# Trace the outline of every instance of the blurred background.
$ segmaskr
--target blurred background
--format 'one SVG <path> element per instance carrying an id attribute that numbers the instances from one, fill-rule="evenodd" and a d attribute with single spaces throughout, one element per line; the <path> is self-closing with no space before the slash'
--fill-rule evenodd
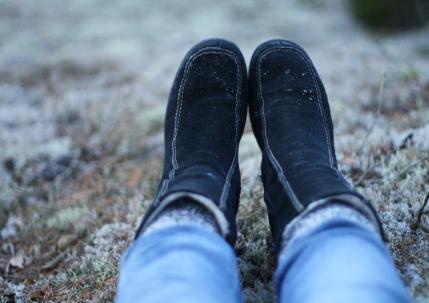
<path id="1" fill-rule="evenodd" d="M 184 1 L 174 0 L 152 1 L 75 0 L 69 1 L 41 0 L 0 0 L 0 302 L 110 302 L 114 296 L 120 255 L 130 243 L 137 224 L 153 196 L 162 169 L 163 143 L 162 131 L 165 106 L 170 86 L 182 57 L 193 44 L 210 37 L 221 37 L 234 41 L 242 50 L 248 62 L 254 49 L 268 38 L 285 38 L 302 45 L 313 59 L 327 90 L 334 118 L 337 152 L 343 173 L 375 204 L 385 225 L 394 259 L 416 302 L 429 302 L 429 206 L 425 206 L 429 191 L 429 51 L 428 2 L 423 0 L 322 0 Z M 259 175 L 260 153 L 248 125 L 241 143 L 240 158 L 243 186 L 238 224 L 240 232 L 236 249 L 246 302 L 272 302 L 274 298 L 272 281 L 273 261 Z"/>

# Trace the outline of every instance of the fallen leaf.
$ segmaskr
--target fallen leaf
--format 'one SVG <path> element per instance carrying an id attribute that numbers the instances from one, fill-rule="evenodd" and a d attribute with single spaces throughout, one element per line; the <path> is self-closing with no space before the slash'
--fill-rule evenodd
<path id="1" fill-rule="evenodd" d="M 9 260 L 9 264 L 14 267 L 22 269 L 24 268 L 24 259 L 22 255 L 18 255 L 13 257 Z"/>

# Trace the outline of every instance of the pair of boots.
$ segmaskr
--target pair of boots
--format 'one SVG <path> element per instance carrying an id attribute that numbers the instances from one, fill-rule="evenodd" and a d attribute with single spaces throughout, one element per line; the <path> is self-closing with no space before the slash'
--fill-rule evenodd
<path id="1" fill-rule="evenodd" d="M 338 169 L 334 148 L 333 127 L 327 98 L 323 85 L 311 60 L 304 50 L 294 43 L 283 40 L 272 40 L 260 45 L 253 54 L 248 74 L 243 56 L 237 46 L 230 42 L 219 39 L 210 39 L 197 44 L 186 55 L 178 71 L 171 90 L 165 120 L 165 158 L 163 174 L 157 195 L 149 208 L 137 233 L 141 234 L 167 208 L 184 199 L 200 205 L 211 214 L 221 235 L 233 246 L 236 238 L 236 218 L 240 194 L 240 173 L 238 163 L 238 148 L 245 124 L 248 107 L 253 131 L 262 152 L 261 169 L 265 200 L 274 244 L 277 249 L 281 246 L 286 225 L 298 216 L 327 202 L 343 203 L 357 210 L 377 226 L 380 227 L 375 211 L 363 197 L 354 191 Z"/>

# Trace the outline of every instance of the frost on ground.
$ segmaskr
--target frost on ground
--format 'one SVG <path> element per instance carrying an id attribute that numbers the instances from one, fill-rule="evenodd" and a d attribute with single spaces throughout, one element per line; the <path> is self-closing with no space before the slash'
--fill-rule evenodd
<path id="1" fill-rule="evenodd" d="M 131 242 L 133 232 L 146 207 L 152 199 L 162 168 L 162 126 L 168 90 L 182 56 L 195 42 L 208 37 L 222 37 L 235 41 L 241 48 L 248 61 L 255 46 L 268 39 L 279 37 L 293 40 L 306 48 L 320 72 L 329 96 L 334 119 L 337 151 L 342 170 L 361 192 L 369 197 L 379 211 L 386 230 L 393 256 L 402 276 L 417 302 L 426 302 L 429 298 L 429 206 L 423 207 L 429 188 L 429 28 L 397 34 L 369 33 L 351 19 L 344 1 L 223 1 L 197 1 L 192 6 L 182 1 L 55 1 L 5 0 L 0 3 L 0 202 L 0 302 L 52 301 L 57 302 L 103 302 L 112 300 L 116 285 L 120 255 Z M 238 221 L 240 233 L 236 248 L 244 292 L 248 302 L 268 302 L 274 300 L 272 277 L 274 265 L 259 173 L 260 152 L 248 126 L 240 146 L 240 166 L 242 171 L 243 189 Z"/>

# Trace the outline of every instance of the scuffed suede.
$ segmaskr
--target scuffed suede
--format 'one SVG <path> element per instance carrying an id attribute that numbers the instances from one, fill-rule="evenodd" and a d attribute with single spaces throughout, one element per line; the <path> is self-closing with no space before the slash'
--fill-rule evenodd
<path id="1" fill-rule="evenodd" d="M 202 42 L 193 47 L 186 55 L 178 71 L 170 93 L 165 120 L 165 156 L 163 173 L 157 195 L 148 210 L 139 229 L 138 234 L 151 219 L 153 213 L 162 206 L 166 198 L 176 193 L 199 195 L 204 197 L 222 212 L 228 224 L 228 232 L 224 235 L 231 244 L 235 243 L 236 233 L 235 221 L 240 193 L 240 175 L 238 165 L 238 146 L 245 124 L 247 105 L 247 76 L 245 62 L 240 50 L 232 43 L 221 39 L 210 39 Z"/>
<path id="2" fill-rule="evenodd" d="M 304 50 L 294 43 L 283 40 L 272 40 L 260 45 L 252 56 L 249 75 L 249 102 L 252 127 L 263 155 L 261 168 L 264 187 L 264 196 L 268 211 L 271 229 L 275 245 L 279 244 L 285 225 L 306 208 L 311 202 L 334 195 L 347 194 L 358 195 L 338 170 L 334 147 L 333 128 L 328 101 L 323 85 L 311 60 Z"/>

